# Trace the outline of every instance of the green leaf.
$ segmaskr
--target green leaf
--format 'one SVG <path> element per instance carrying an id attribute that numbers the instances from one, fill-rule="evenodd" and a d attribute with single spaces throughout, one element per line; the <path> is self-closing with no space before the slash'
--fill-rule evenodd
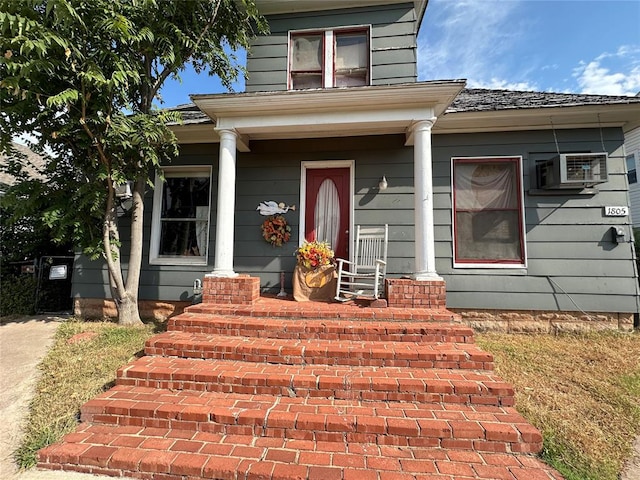
<path id="1" fill-rule="evenodd" d="M 77 101 L 79 97 L 79 91 L 77 90 L 69 88 L 61 92 L 48 98 L 46 102 L 47 106 L 52 107 L 64 107 L 70 103 Z"/>
<path id="2" fill-rule="evenodd" d="M 11 138 L 26 133 L 35 136 L 33 150 L 52 153 L 45 160 L 48 180 L 38 188 L 25 184 L 21 192 L 28 201 L 19 202 L 12 194 L 14 213 L 35 218 L 49 229 L 49 238 L 72 240 L 76 248 L 94 257 L 105 253 L 107 247 L 102 244 L 102 226 L 106 218 L 107 182 L 140 179 L 151 187 L 159 166 L 169 164 L 178 154 L 177 140 L 169 125 L 181 122 L 180 112 L 155 110 L 153 105 L 165 79 L 178 75 L 189 62 L 199 71 L 209 70 L 227 86 L 242 70 L 221 46 L 228 45 L 233 49 L 247 47 L 256 25 L 261 32 L 265 21 L 258 15 L 254 0 L 90 0 L 0 0 L 0 36 L 12 55 L 8 58 L 0 55 L 0 91 L 3 113 L 0 117 L 0 148 L 10 142 Z"/>

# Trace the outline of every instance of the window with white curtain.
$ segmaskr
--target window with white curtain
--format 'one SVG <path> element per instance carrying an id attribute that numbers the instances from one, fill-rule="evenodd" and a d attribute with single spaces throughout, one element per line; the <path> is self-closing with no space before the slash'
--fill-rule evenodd
<path id="1" fill-rule="evenodd" d="M 211 189 L 211 167 L 170 167 L 163 169 L 164 181 L 156 177 L 156 188 L 154 194 L 153 218 L 151 236 L 150 264 L 196 264 L 203 265 L 207 263 Z"/>
<path id="2" fill-rule="evenodd" d="M 326 30 L 318 32 L 292 32 L 290 38 L 289 67 L 290 74 L 289 89 L 303 89 L 370 85 L 369 70 L 370 59 L 369 36 L 369 28 L 358 28 L 356 29 Z"/>
<path id="3" fill-rule="evenodd" d="M 459 267 L 465 266 L 472 267 L 525 266 L 524 217 L 522 200 L 523 196 L 521 177 L 521 157 L 497 157 L 495 158 L 452 158 L 453 180 L 454 266 Z"/>
<path id="4" fill-rule="evenodd" d="M 314 212 L 316 239 L 317 241 L 326 242 L 333 246 L 338 245 L 338 237 L 340 221 L 340 209 L 338 191 L 332 179 L 325 179 L 320 186 L 318 193 Z"/>

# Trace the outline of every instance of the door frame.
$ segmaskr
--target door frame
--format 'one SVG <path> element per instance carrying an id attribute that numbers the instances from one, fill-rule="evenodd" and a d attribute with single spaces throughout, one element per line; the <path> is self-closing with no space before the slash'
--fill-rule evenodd
<path id="1" fill-rule="evenodd" d="M 329 160 L 325 161 L 301 161 L 301 167 L 299 224 L 299 246 L 301 246 L 305 238 L 306 206 L 306 178 L 307 170 L 317 169 L 340 168 L 349 168 L 349 190 L 348 199 L 349 203 L 348 207 L 349 217 L 348 226 L 349 224 L 348 246 L 350 261 L 352 261 L 353 251 L 352 242 L 354 227 L 354 204 L 355 182 L 355 160 Z"/>

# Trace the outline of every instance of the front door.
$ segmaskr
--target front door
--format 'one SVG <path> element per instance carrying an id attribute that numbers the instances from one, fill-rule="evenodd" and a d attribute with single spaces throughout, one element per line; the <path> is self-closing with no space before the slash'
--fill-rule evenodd
<path id="1" fill-rule="evenodd" d="M 350 168 L 315 168 L 307 167 L 306 172 L 305 217 L 305 229 L 304 236 L 307 241 L 327 241 L 334 251 L 336 257 L 348 259 L 349 249 L 350 203 L 351 196 L 350 187 Z"/>

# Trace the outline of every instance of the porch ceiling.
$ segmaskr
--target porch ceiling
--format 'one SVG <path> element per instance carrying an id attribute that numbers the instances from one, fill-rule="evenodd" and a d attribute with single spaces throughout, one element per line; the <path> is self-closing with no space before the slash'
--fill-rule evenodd
<path id="1" fill-rule="evenodd" d="M 191 95 L 192 100 L 200 110 L 212 119 L 218 129 L 232 129 L 242 136 L 245 143 L 251 140 L 298 138 L 306 138 L 405 133 L 414 122 L 440 116 L 465 86 L 464 80 L 450 80 L 388 86 L 377 86 L 343 89 L 328 89 L 231 94 Z"/>

